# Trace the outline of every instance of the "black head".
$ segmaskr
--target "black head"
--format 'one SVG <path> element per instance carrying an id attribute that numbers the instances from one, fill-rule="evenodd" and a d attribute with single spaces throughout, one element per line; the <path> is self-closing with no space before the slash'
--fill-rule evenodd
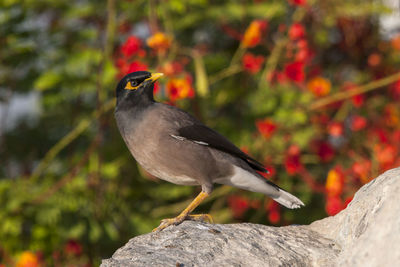
<path id="1" fill-rule="evenodd" d="M 121 79 L 116 88 L 117 106 L 119 102 L 120 102 L 126 99 L 136 99 L 136 101 L 142 100 L 145 101 L 154 101 L 153 94 L 153 90 L 155 81 L 164 75 L 161 73 L 156 73 L 152 74 L 146 71 L 138 71 L 126 75 L 126 76 Z"/>

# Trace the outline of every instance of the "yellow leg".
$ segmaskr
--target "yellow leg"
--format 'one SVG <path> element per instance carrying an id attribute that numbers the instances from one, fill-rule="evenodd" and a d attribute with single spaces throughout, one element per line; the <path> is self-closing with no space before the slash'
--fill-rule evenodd
<path id="1" fill-rule="evenodd" d="M 162 220 L 160 225 L 156 228 L 152 232 L 160 231 L 171 225 L 177 225 L 181 223 L 186 219 L 188 219 L 198 221 L 207 221 L 212 222 L 212 218 L 210 215 L 206 214 L 194 215 L 190 215 L 190 214 L 205 198 L 209 196 L 207 193 L 202 191 L 177 217 L 170 219 L 166 219 Z"/>

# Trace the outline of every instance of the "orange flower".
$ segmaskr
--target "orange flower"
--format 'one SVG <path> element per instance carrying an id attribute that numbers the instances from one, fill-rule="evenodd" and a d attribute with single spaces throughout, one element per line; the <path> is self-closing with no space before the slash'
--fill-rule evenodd
<path id="1" fill-rule="evenodd" d="M 166 87 L 167 93 L 171 101 L 174 102 L 174 101 L 186 98 L 192 98 L 194 95 L 194 90 L 191 84 L 191 81 L 189 77 L 185 77 L 187 78 L 173 78 L 168 81 Z"/>
<path id="2" fill-rule="evenodd" d="M 172 38 L 164 33 L 160 32 L 158 32 L 154 34 L 147 39 L 147 45 L 158 52 L 163 53 L 170 47 L 172 40 Z"/>
<path id="3" fill-rule="evenodd" d="M 315 96 L 324 96 L 330 93 L 331 85 L 330 81 L 322 77 L 319 77 L 319 76 L 312 79 L 308 82 L 307 87 Z"/>
<path id="4" fill-rule="evenodd" d="M 267 23 L 264 21 L 258 20 L 254 20 L 249 26 L 246 30 L 244 36 L 242 40 L 242 45 L 247 48 L 255 47 L 256 46 L 260 43 L 263 30 L 267 27 Z"/>
<path id="5" fill-rule="evenodd" d="M 36 267 L 40 266 L 38 258 L 35 254 L 29 251 L 24 251 L 20 256 L 16 264 L 16 267 Z"/>
<path id="6" fill-rule="evenodd" d="M 372 67 L 376 67 L 377 66 L 381 63 L 382 59 L 381 55 L 377 53 L 371 53 L 373 54 L 369 55 L 368 60 L 368 65 Z"/>
<path id="7" fill-rule="evenodd" d="M 337 167 L 329 171 L 325 186 L 327 191 L 328 196 L 332 197 L 334 196 L 338 196 L 342 193 L 344 185 L 344 175 L 341 169 Z"/>
<path id="8" fill-rule="evenodd" d="M 400 50 L 400 34 L 396 36 L 391 40 L 391 44 L 393 48 L 393 49 L 398 50 Z"/>

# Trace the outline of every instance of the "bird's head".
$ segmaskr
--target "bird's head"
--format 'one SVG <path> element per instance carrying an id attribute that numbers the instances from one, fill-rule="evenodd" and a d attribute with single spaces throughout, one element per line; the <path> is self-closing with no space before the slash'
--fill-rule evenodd
<path id="1" fill-rule="evenodd" d="M 154 84 L 156 80 L 164 75 L 161 73 L 155 73 L 151 74 L 150 72 L 144 71 L 136 71 L 138 72 L 133 72 L 127 75 L 121 79 L 117 86 L 116 91 L 117 103 L 123 99 L 127 97 L 132 97 L 136 98 L 140 96 L 153 100 L 153 92 Z"/>

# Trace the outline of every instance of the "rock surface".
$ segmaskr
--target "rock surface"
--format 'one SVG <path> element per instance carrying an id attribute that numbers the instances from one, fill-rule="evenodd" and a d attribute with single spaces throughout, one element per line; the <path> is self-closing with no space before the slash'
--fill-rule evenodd
<path id="1" fill-rule="evenodd" d="M 133 238 L 123 247 L 117 250 L 112 257 L 102 262 L 101 267 L 122 266 L 270 266 L 400 266 L 400 167 L 386 172 L 361 188 L 347 208 L 335 216 L 316 221 L 310 225 L 302 226 L 273 227 L 253 224 L 229 224 L 225 225 L 209 224 L 187 221 L 176 227 L 170 227 L 159 233 L 151 233 Z"/>

